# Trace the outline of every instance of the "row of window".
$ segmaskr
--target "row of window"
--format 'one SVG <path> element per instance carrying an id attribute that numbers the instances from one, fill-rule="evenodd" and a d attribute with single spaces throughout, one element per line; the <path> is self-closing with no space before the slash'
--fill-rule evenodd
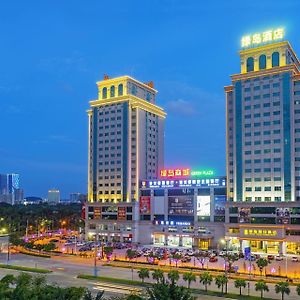
<path id="1" fill-rule="evenodd" d="M 111 194 L 112 195 L 117 194 L 121 194 L 121 190 L 113 191 L 106 191 L 108 190 L 104 191 L 100 190 L 99 193 L 100 194 L 107 194 L 105 195 Z"/>
<path id="2" fill-rule="evenodd" d="M 102 90 L 102 99 L 106 99 L 108 95 L 108 88 L 106 87 L 105 86 Z M 109 90 L 110 92 L 110 97 L 114 97 L 116 96 L 115 91 L 116 93 L 116 89 L 115 86 L 111 86 Z M 122 96 L 123 94 L 123 84 L 119 84 L 118 87 L 118 96 Z"/>
<path id="3" fill-rule="evenodd" d="M 267 61 L 267 56 L 264 54 L 263 54 L 259 56 L 259 70 L 261 70 L 266 69 Z M 279 66 L 279 52 L 273 52 L 271 56 L 271 61 L 272 67 L 276 67 Z M 247 72 L 250 72 L 254 71 L 254 58 L 252 57 L 248 57 L 246 62 L 246 66 Z"/>
<path id="4" fill-rule="evenodd" d="M 263 151 L 260 149 L 255 150 L 254 149 L 253 154 L 262 154 L 260 153 L 268 154 L 272 152 L 274 153 L 281 153 L 281 149 L 279 148 L 274 148 L 272 149 L 274 151 L 271 151 L 271 149 L 266 149 L 263 150 Z M 248 150 L 244 151 L 244 154 L 247 155 L 251 155 L 252 153 L 252 151 L 251 150 Z"/>
<path id="5" fill-rule="evenodd" d="M 245 173 L 254 173 L 252 172 L 257 173 L 261 173 L 263 169 L 263 172 L 271 172 L 272 170 L 271 168 L 262 168 L 264 169 L 258 168 L 254 168 L 253 170 L 251 169 L 245 169 Z M 275 167 L 273 168 L 273 172 L 281 172 L 281 168 L 279 167 Z"/>
<path id="6" fill-rule="evenodd" d="M 271 163 L 271 158 L 264 158 L 266 159 L 261 160 L 263 159 L 257 159 L 251 160 L 249 159 L 244 161 L 245 164 L 253 164 L 251 163 L 257 164 L 255 163 L 259 164 L 263 162 L 266 163 Z M 281 158 L 274 158 L 273 161 L 274 163 L 278 163 L 281 162 Z"/>
<path id="7" fill-rule="evenodd" d="M 244 115 L 244 119 L 258 118 L 263 117 L 269 117 L 271 116 L 271 112 L 267 111 L 269 112 L 264 112 L 263 114 L 259 113 L 252 114 L 254 115 L 248 114 Z M 273 115 L 280 115 L 280 111 L 273 111 Z"/>
<path id="8" fill-rule="evenodd" d="M 247 132 L 245 133 L 245 137 L 257 136 L 261 136 L 262 134 L 264 135 L 279 134 L 281 133 L 281 130 L 280 129 L 276 129 L 272 131 L 270 130 L 266 130 L 262 132 L 260 131 L 251 132 Z"/>
<path id="9" fill-rule="evenodd" d="M 253 142 L 253 145 L 259 145 L 263 144 L 265 145 L 269 145 L 271 144 L 271 140 L 265 140 L 263 141 L 257 140 Z M 281 143 L 281 139 L 274 139 L 273 142 L 275 144 L 279 144 Z M 247 141 L 243 144 L 246 146 L 250 146 L 252 145 L 252 141 Z"/>
<path id="10" fill-rule="evenodd" d="M 257 122 L 253 123 L 253 127 L 260 127 L 261 125 L 266 126 L 270 126 L 271 124 L 275 125 L 279 125 L 281 124 L 281 120 L 274 120 L 273 122 L 269 121 L 261 122 Z M 251 128 L 252 126 L 252 124 L 250 123 L 246 123 L 245 125 L 244 123 L 244 128 Z"/>
<path id="11" fill-rule="evenodd" d="M 118 112 L 116 113 L 121 113 L 122 110 L 120 109 L 116 110 L 111 110 L 99 111 L 99 116 L 102 116 L 104 114 L 105 115 L 112 114 Z"/>
<path id="12" fill-rule="evenodd" d="M 272 187 L 270 186 L 265 186 L 264 189 L 264 191 L 272 191 Z M 274 191 L 281 191 L 281 186 L 275 186 L 274 189 Z M 245 187 L 245 191 L 247 192 L 251 192 L 252 191 L 252 187 Z M 258 186 L 260 187 L 256 187 L 255 186 L 254 191 L 262 191 L 262 187 Z"/>
<path id="13" fill-rule="evenodd" d="M 256 177 L 255 179 L 254 177 L 254 182 L 261 182 L 262 180 L 262 178 L 260 177 Z M 265 177 L 263 178 L 265 182 L 269 182 L 271 181 L 271 177 Z M 281 181 L 281 177 L 274 177 L 273 181 L 277 182 L 280 181 Z M 252 182 L 252 178 L 245 178 L 245 182 Z"/>

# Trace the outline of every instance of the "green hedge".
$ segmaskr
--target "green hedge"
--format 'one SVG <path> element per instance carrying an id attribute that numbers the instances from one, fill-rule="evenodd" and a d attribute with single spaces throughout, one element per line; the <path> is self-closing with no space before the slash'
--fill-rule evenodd
<path id="1" fill-rule="evenodd" d="M 43 254 L 32 252 L 24 251 L 20 250 L 19 253 L 32 256 L 39 257 L 47 258 L 51 258 L 51 256 L 49 255 Z"/>
<path id="2" fill-rule="evenodd" d="M 15 270 L 31 272 L 40 273 L 50 273 L 53 271 L 45 269 L 34 268 L 19 266 L 12 265 L 0 264 L 0 268 Z"/>

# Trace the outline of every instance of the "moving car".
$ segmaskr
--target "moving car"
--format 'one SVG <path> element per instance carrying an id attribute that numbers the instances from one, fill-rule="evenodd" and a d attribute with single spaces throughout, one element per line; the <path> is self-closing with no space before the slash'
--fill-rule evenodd
<path id="1" fill-rule="evenodd" d="M 293 256 L 291 260 L 293 262 L 298 262 L 299 260 L 297 256 Z"/>
<path id="2" fill-rule="evenodd" d="M 273 255 L 268 255 L 267 258 L 269 260 L 274 260 L 275 258 L 275 256 Z"/>
<path id="3" fill-rule="evenodd" d="M 209 262 L 217 262 L 218 260 L 219 259 L 215 256 L 213 256 L 209 258 Z"/>
<path id="4" fill-rule="evenodd" d="M 276 261 L 281 261 L 285 258 L 283 256 L 279 255 L 278 254 L 275 258 Z"/>

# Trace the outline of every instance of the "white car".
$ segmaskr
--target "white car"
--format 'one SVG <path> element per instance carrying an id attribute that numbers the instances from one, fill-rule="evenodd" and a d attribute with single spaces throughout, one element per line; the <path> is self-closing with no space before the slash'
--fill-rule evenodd
<path id="1" fill-rule="evenodd" d="M 275 258 L 276 261 L 281 261 L 285 258 L 283 256 L 277 255 Z"/>
<path id="2" fill-rule="evenodd" d="M 298 257 L 294 256 L 293 256 L 291 260 L 293 262 L 298 262 L 299 261 Z"/>

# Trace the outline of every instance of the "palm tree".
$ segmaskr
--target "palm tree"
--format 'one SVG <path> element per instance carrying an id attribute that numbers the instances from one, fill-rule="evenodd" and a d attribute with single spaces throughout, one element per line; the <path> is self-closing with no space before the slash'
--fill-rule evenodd
<path id="1" fill-rule="evenodd" d="M 256 262 L 257 266 L 258 266 L 260 271 L 260 275 L 262 276 L 263 270 L 269 263 L 269 261 L 265 258 L 259 258 Z"/>
<path id="2" fill-rule="evenodd" d="M 200 283 L 201 283 L 205 286 L 205 290 L 207 293 L 207 289 L 208 285 L 211 285 L 211 283 L 213 280 L 213 279 L 212 275 L 208 272 L 202 272 L 204 273 L 200 274 Z"/>
<path id="3" fill-rule="evenodd" d="M 255 289 L 256 291 L 260 291 L 261 293 L 261 298 L 263 298 L 263 292 L 268 291 L 269 291 L 268 285 L 264 282 L 266 281 L 261 280 L 259 281 L 255 284 Z"/>
<path id="4" fill-rule="evenodd" d="M 299 283 L 296 287 L 296 291 L 299 296 L 300 296 L 300 285 Z"/>
<path id="5" fill-rule="evenodd" d="M 130 249 L 129 248 L 126 252 L 126 256 L 130 261 L 137 256 L 137 251 Z"/>
<path id="6" fill-rule="evenodd" d="M 177 270 L 173 270 L 168 273 L 168 277 L 171 282 L 173 285 L 176 284 L 176 283 L 179 279 L 179 272 Z"/>
<path id="7" fill-rule="evenodd" d="M 157 269 L 155 270 L 154 270 L 152 274 L 152 278 L 157 281 L 157 283 L 165 281 L 164 280 L 164 274 L 162 270 Z"/>
<path id="8" fill-rule="evenodd" d="M 188 284 L 188 288 L 190 288 L 190 285 L 193 280 L 195 283 L 196 279 L 196 275 L 195 274 L 191 272 L 186 272 L 188 273 L 184 273 L 183 278 L 183 280 L 187 282 Z"/>
<path id="9" fill-rule="evenodd" d="M 234 284 L 236 288 L 239 288 L 240 293 L 238 294 L 242 295 L 242 288 L 245 288 L 246 286 L 246 280 L 242 279 L 238 279 L 234 281 Z"/>
<path id="10" fill-rule="evenodd" d="M 139 277 L 142 281 L 143 284 L 145 279 L 145 278 L 149 278 L 149 269 L 146 268 L 142 268 L 138 271 L 138 275 Z"/>
<path id="11" fill-rule="evenodd" d="M 279 283 L 275 285 L 275 292 L 277 293 L 281 293 L 281 299 L 284 300 L 284 296 L 285 294 L 289 295 L 290 293 L 289 283 L 287 282 L 279 282 Z"/>
<path id="12" fill-rule="evenodd" d="M 221 286 L 221 291 L 223 295 L 224 288 L 224 285 L 226 285 L 228 281 L 228 280 L 227 276 L 223 275 L 218 275 L 215 279 L 215 283 L 218 287 L 219 289 Z"/>

